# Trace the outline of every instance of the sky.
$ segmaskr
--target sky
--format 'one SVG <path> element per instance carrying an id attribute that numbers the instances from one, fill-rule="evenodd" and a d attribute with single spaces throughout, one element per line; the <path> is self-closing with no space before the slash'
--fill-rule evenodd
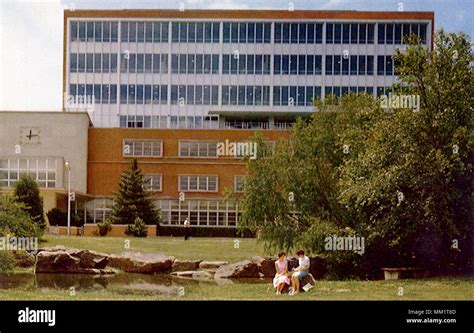
<path id="1" fill-rule="evenodd" d="M 403 8 L 404 11 L 435 11 L 435 30 L 442 28 L 449 32 L 463 32 L 472 37 L 474 33 L 474 27 L 471 16 L 474 12 L 474 0 L 292 0 L 288 1 L 280 0 L 140 0 L 134 1 L 114 0 L 98 0 L 94 1 L 78 0 L 0 0 L 0 110 L 51 111 L 61 111 L 63 32 L 63 9 L 137 9 L 160 8 L 178 9 L 184 5 L 184 9 L 288 9 L 291 5 L 296 10 L 340 10 L 397 11 Z"/>

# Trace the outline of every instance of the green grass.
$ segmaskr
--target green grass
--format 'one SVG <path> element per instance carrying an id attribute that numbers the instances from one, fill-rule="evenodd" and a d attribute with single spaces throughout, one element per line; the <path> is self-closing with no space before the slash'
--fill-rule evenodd
<path id="1" fill-rule="evenodd" d="M 211 283 L 193 283 L 185 286 L 184 297 L 161 295 L 152 291 L 133 291 L 121 289 L 110 288 L 102 290 L 88 291 L 77 291 L 75 296 L 70 296 L 68 290 L 43 289 L 39 292 L 34 290 L 0 290 L 0 300 L 133 300 L 264 300 L 402 300 L 474 300 L 473 277 L 449 277 L 451 278 L 415 279 L 392 281 L 318 281 L 315 287 L 307 293 L 302 293 L 294 296 L 274 294 L 268 283 L 237 283 L 229 285 L 219 285 Z M 403 295 L 399 296 L 399 287 L 403 287 Z"/>
<path id="2" fill-rule="evenodd" d="M 185 296 L 163 295 L 153 289 L 147 290 L 131 290 L 123 287 L 127 284 L 108 284 L 107 288 L 78 289 L 75 296 L 70 296 L 69 287 L 55 288 L 51 287 L 38 289 L 30 283 L 13 289 L 0 289 L 0 300 L 172 300 L 176 299 L 185 300 L 332 300 L 474 300 L 474 277 L 455 277 L 378 281 L 330 281 L 320 280 L 310 292 L 294 296 L 284 295 L 275 295 L 270 285 L 270 280 L 250 283 L 242 281 L 226 285 L 218 285 L 212 282 L 198 282 L 174 279 L 172 285 L 185 287 Z M 186 242 L 181 238 L 166 237 L 150 238 L 72 237 L 46 235 L 42 246 L 62 245 L 70 247 L 94 250 L 107 253 L 119 253 L 125 251 L 137 251 L 146 253 L 157 252 L 183 259 L 222 260 L 232 262 L 248 259 L 257 255 L 264 255 L 263 245 L 254 239 L 239 239 L 239 248 L 234 247 L 234 238 L 192 238 Z M 149 283 L 153 277 L 136 276 L 132 280 L 136 283 Z M 130 249 L 125 248 L 126 240 L 130 241 Z M 400 288 L 403 288 L 403 295 L 399 296 Z"/>
<path id="3" fill-rule="evenodd" d="M 44 239 L 47 241 L 40 246 L 48 246 L 63 245 L 68 247 L 94 250 L 111 254 L 129 251 L 148 253 L 160 253 L 173 256 L 179 259 L 188 259 L 219 260 L 231 262 L 235 262 L 243 260 L 248 260 L 257 255 L 264 256 L 263 244 L 257 243 L 257 239 L 239 238 L 191 238 L 186 241 L 181 237 L 120 238 L 106 237 L 72 237 L 49 235 L 45 235 Z M 239 240 L 238 248 L 235 248 L 234 240 Z M 125 248 L 127 239 L 129 241 L 130 249 Z"/>

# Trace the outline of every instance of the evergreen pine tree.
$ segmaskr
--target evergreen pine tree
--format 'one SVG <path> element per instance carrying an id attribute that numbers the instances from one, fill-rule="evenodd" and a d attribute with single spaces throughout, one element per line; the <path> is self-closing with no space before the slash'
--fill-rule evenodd
<path id="1" fill-rule="evenodd" d="M 25 209 L 28 214 L 33 222 L 42 230 L 46 227 L 43 209 L 43 200 L 39 193 L 39 189 L 38 184 L 30 175 L 26 175 L 20 177 L 19 181 L 15 184 L 14 191 L 15 201 L 25 204 Z"/>
<path id="2" fill-rule="evenodd" d="M 115 200 L 111 218 L 114 223 L 119 224 L 134 224 L 136 218 L 138 217 L 143 220 L 147 224 L 159 224 L 160 220 L 159 210 L 154 205 L 152 197 L 146 191 L 144 188 L 144 178 L 142 170 L 138 166 L 137 160 L 133 159 L 131 162 L 130 167 L 122 172 L 119 185 L 119 189 L 115 196 Z"/>

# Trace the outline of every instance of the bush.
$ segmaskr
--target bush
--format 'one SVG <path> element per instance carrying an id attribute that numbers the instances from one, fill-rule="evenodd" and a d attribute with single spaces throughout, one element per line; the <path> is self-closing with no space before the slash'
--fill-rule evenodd
<path id="1" fill-rule="evenodd" d="M 38 224 L 33 223 L 28 213 L 24 209 L 25 205 L 17 202 L 11 196 L 0 195 L 0 236 L 3 236 L 7 234 L 14 235 L 18 237 L 40 237 L 42 232 Z"/>
<path id="2" fill-rule="evenodd" d="M 97 223 L 97 225 L 99 229 L 99 236 L 106 236 L 107 233 L 111 230 L 112 226 L 112 222 L 108 219 L 105 220 Z"/>
<path id="3" fill-rule="evenodd" d="M 135 237 L 147 237 L 147 227 L 143 220 L 141 218 L 137 217 L 136 216 L 134 223 L 135 224 L 129 224 L 126 229 L 125 234 L 129 235 L 133 235 Z"/>
<path id="4" fill-rule="evenodd" d="M 0 272 L 5 272 L 12 271 L 16 265 L 16 261 L 12 252 L 3 250 L 0 250 Z"/>
<path id="5" fill-rule="evenodd" d="M 232 227 L 222 227 L 214 228 L 212 227 L 192 226 L 190 232 L 193 237 L 231 237 L 233 238 L 238 237 L 251 238 L 255 238 L 255 233 L 247 229 L 243 229 Z M 184 236 L 184 226 L 166 226 L 160 225 L 160 227 L 157 231 L 157 236 L 169 236 L 180 237 Z"/>
<path id="6" fill-rule="evenodd" d="M 67 212 L 63 212 L 57 208 L 53 208 L 46 214 L 48 218 L 50 226 L 67 226 Z M 75 214 L 71 214 L 71 226 L 80 227 L 84 226 L 83 225 L 83 221 L 79 216 Z"/>

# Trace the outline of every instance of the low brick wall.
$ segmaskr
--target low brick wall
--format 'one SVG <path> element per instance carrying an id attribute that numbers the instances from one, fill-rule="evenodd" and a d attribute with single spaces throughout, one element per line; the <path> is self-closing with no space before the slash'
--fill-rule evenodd
<path id="1" fill-rule="evenodd" d="M 125 233 L 126 227 L 127 229 L 127 225 L 120 225 L 114 224 L 116 225 L 112 225 L 111 230 L 107 233 L 106 237 L 128 237 Z M 99 236 L 99 229 L 97 225 L 98 224 L 85 224 L 83 228 L 84 228 L 84 236 Z M 156 225 L 149 225 L 147 226 L 148 232 L 147 237 L 155 237 L 156 235 Z"/>
<path id="2" fill-rule="evenodd" d="M 48 227 L 48 231 L 50 234 L 59 235 L 67 235 L 67 232 L 68 228 L 64 226 L 50 226 Z M 80 228 L 71 226 L 70 229 L 70 235 L 71 235 L 75 236 L 80 235 Z"/>

